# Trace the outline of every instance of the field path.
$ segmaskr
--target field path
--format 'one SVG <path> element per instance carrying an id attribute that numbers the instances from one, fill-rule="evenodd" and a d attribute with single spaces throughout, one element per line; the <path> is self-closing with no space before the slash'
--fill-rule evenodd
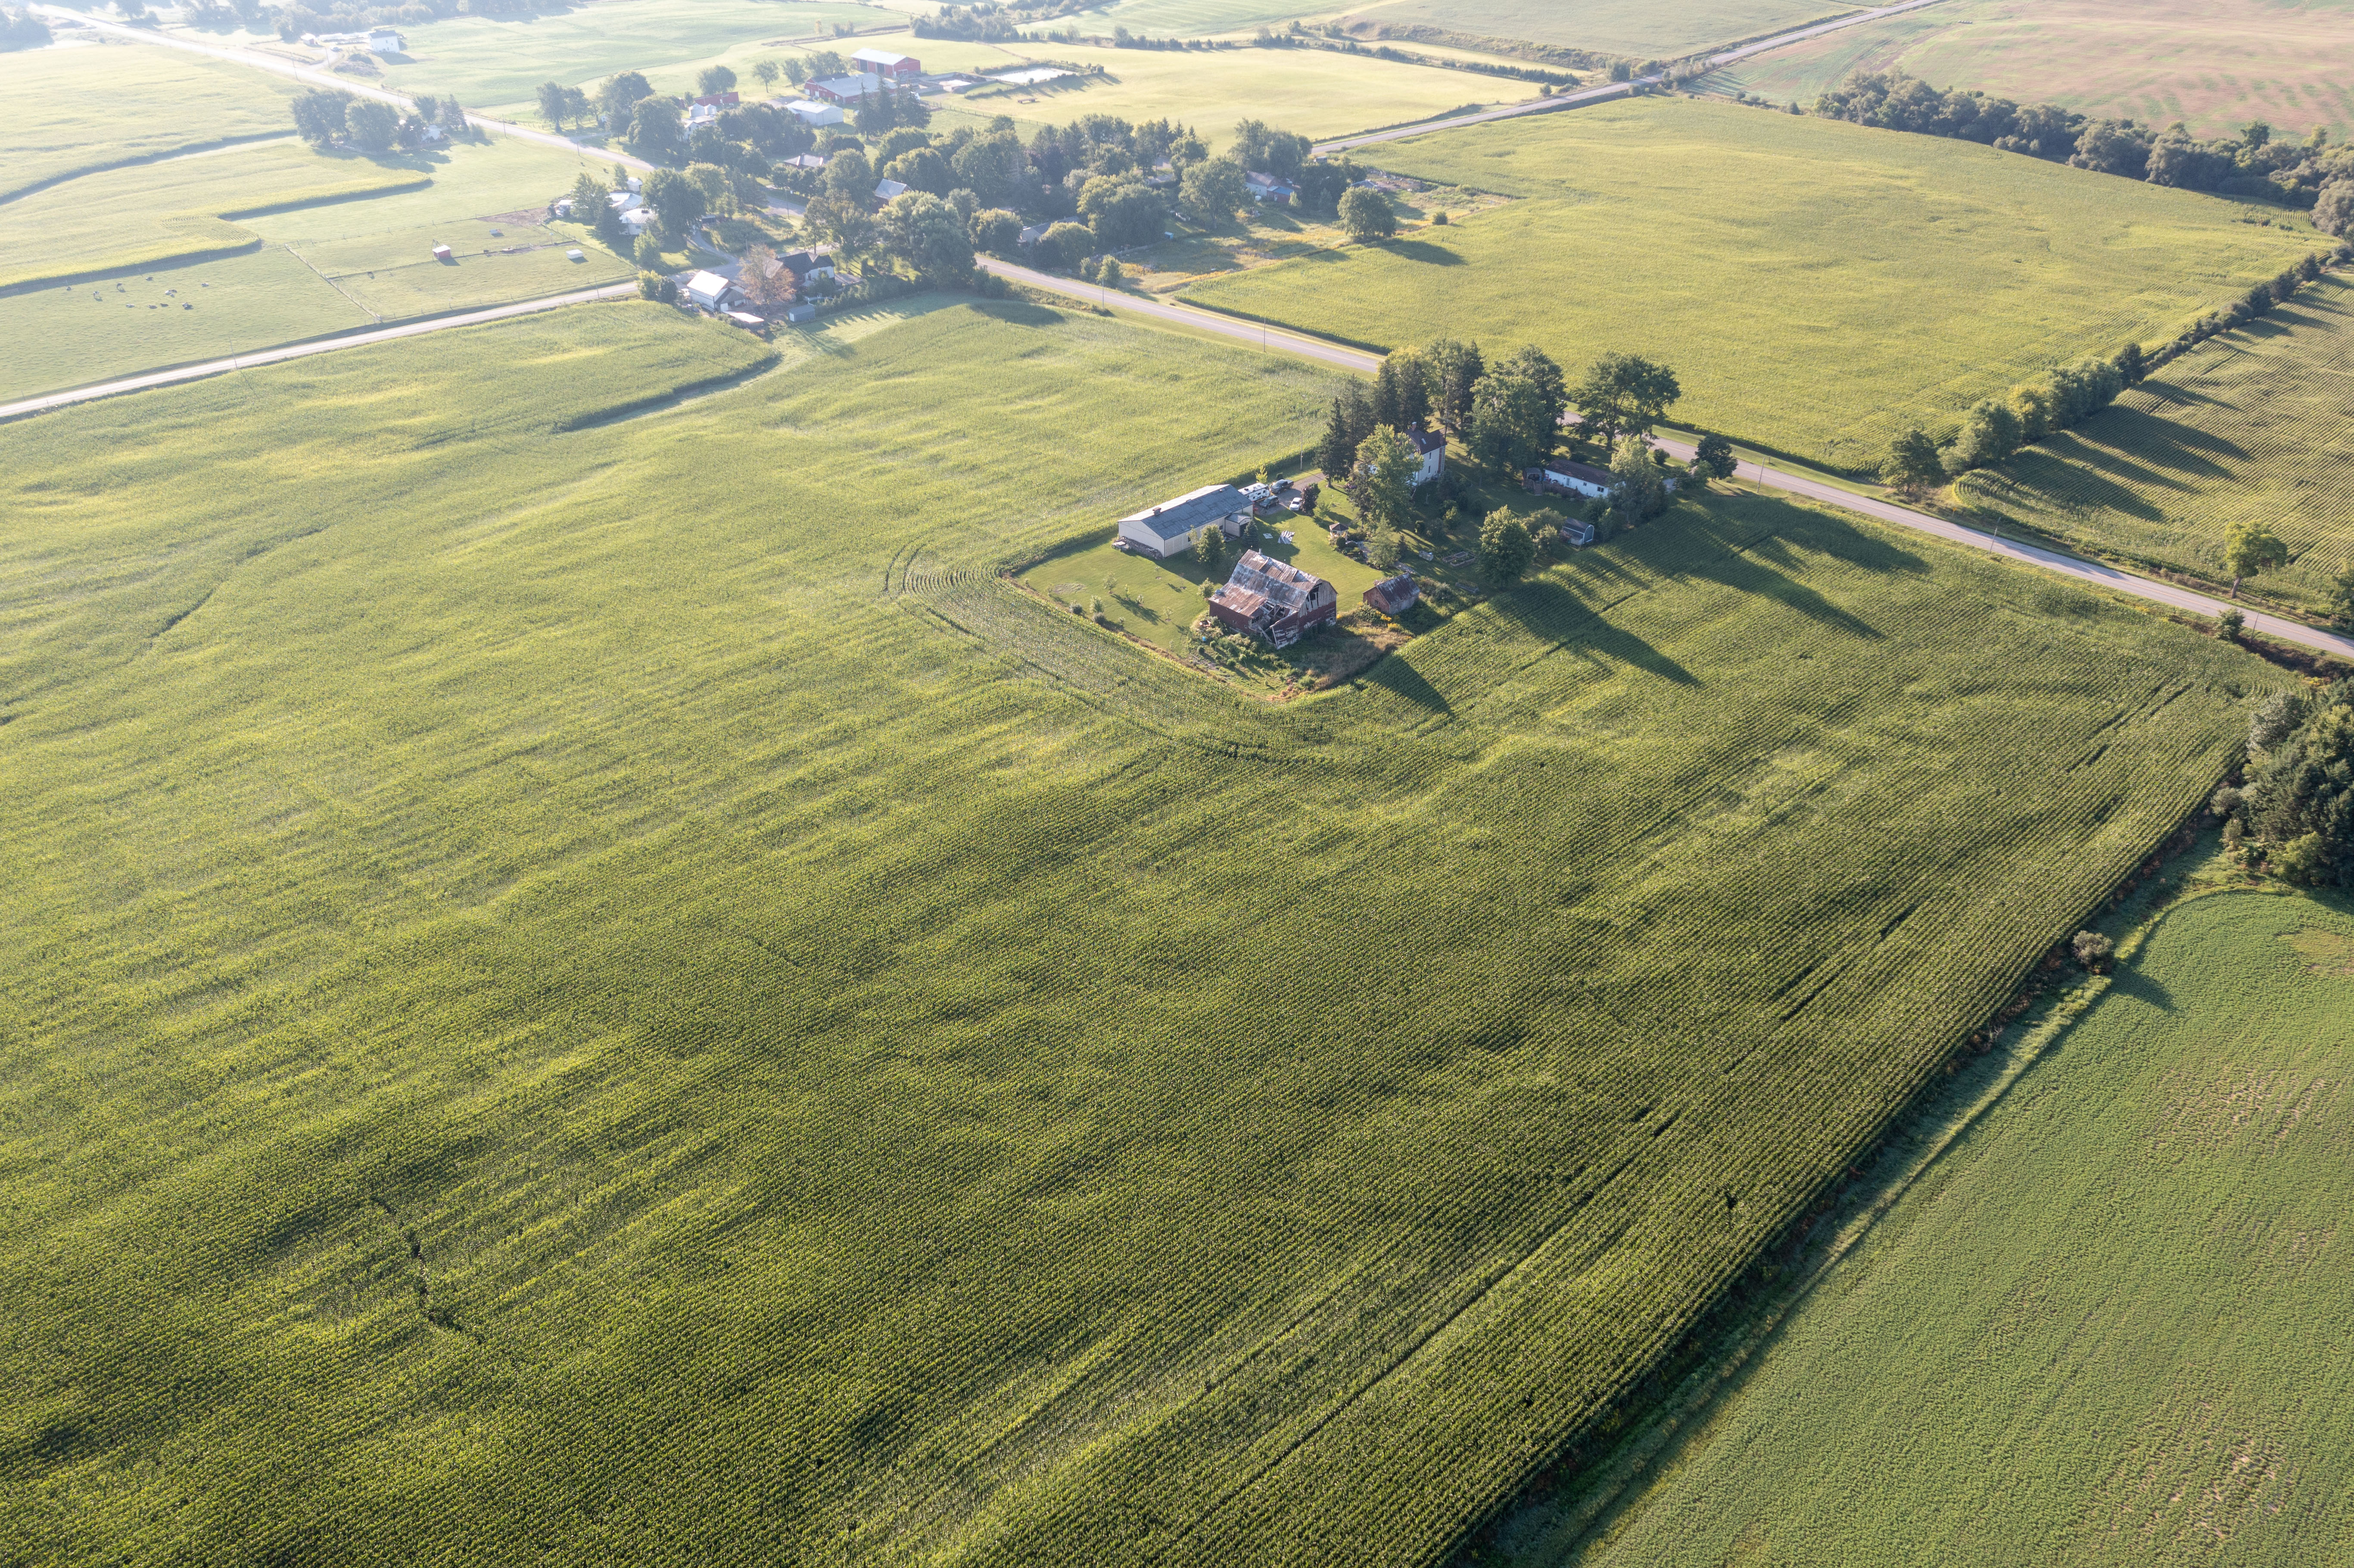
<path id="1" fill-rule="evenodd" d="M 1636 88 L 1658 85 L 1662 79 L 1655 75 L 1583 90 L 1574 93 L 1532 100 L 1479 112 L 1346 137 L 1315 144 L 1312 151 L 1320 155 L 1520 116 L 1583 106 L 1630 94 Z M 1838 30 L 1937 4 L 1941 0 L 1901 0 L 1897 4 L 1869 9 L 1754 41 L 1705 58 L 1709 67 L 1718 67 Z"/>
<path id="2" fill-rule="evenodd" d="M 1797 474 L 1746 461 L 1738 466 L 1737 479 L 1827 504 L 2112 590 L 2211 618 L 2232 607 L 2210 597 L 2046 547 L 2007 538 Z M 1109 308 L 1213 333 L 1271 351 L 1278 350 L 1370 376 L 1379 367 L 1380 355 L 1219 313 L 1097 289 L 1099 302 Z M 2354 639 L 2244 609 L 2247 626 L 2255 632 L 2354 662 Z M 983 257 L 979 263 L 1000 275 L 1070 297 L 1084 299 L 1088 285 Z M 1691 460 L 1691 444 L 1658 437 L 1655 443 L 1681 460 Z"/>
<path id="3" fill-rule="evenodd" d="M 35 5 L 30 8 L 55 23 L 98 29 L 124 40 L 164 46 L 284 76 L 313 85 L 371 99 L 405 110 L 414 109 L 413 100 L 389 90 L 370 86 L 326 70 L 270 56 L 228 47 L 211 45 L 147 28 L 130 26 L 53 6 Z M 597 157 L 631 168 L 650 173 L 656 165 L 618 152 L 586 144 L 555 132 L 539 131 L 467 111 L 466 122 L 480 130 Z"/>
<path id="4" fill-rule="evenodd" d="M 639 286 L 631 281 L 315 340 L 182 366 L 0 405 L 0 423 L 83 402 L 181 383 L 345 349 L 369 345 L 450 329 L 478 325 L 570 305 L 633 296 Z"/>

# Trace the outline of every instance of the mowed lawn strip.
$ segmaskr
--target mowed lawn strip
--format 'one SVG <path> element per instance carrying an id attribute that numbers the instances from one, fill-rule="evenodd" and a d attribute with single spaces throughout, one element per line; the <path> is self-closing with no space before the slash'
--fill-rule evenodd
<path id="1" fill-rule="evenodd" d="M 2348 1540 L 2344 1500 L 2354 1467 L 2343 1437 L 2354 1404 L 2337 1351 L 2349 1335 L 2354 1263 L 2336 1242 L 2354 1192 L 2346 1082 L 2354 1066 L 2354 914 L 2342 897 L 2286 895 L 2275 890 L 2211 894 L 2168 913 L 2106 992 L 1818 1287 L 1609 1544 L 1574 1560 L 1604 1568 L 1801 1559 L 1810 1563 L 2105 1564 L 2130 1541 L 2136 1562 L 2186 1564 L 2326 1562 Z"/>
<path id="2" fill-rule="evenodd" d="M 0 1535 L 16 1553 L 348 1558 L 1406 1564 L 1426 1563 L 1628 1384 L 2103 892 L 2213 785 L 2273 674 L 2243 653 L 2050 582 L 1763 497 L 1715 496 L 1467 612 L 1329 696 L 1269 707 L 1119 644 L 990 572 L 1312 438 L 1333 383 L 1294 365 L 1032 307 L 931 299 L 795 338 L 767 374 L 744 338 L 646 306 L 606 306 L 318 360 L 2 428 L 0 818 L 19 868 L 0 890 L 0 937 L 17 956 L 0 1061 L 0 1307 L 19 1474 L 0 1494 Z M 625 418 L 650 389 L 736 384 Z"/>
<path id="3" fill-rule="evenodd" d="M 1721 79 L 1773 100 L 1807 103 L 1855 69 L 1901 69 L 1945 88 L 1975 88 L 2023 103 L 2050 101 L 2094 117 L 2130 118 L 2158 128 L 2181 120 L 2197 137 L 2231 135 L 2256 118 L 2299 140 L 2324 125 L 2342 140 L 2354 123 L 2354 14 L 2344 4 L 2283 5 L 2265 0 L 1944 0 L 1935 6 L 1854 26 L 1742 61 Z"/>
<path id="4" fill-rule="evenodd" d="M 13 121 L 5 171 L 0 173 L 0 203 L 37 185 L 94 169 L 266 135 L 293 132 L 287 104 L 300 88 L 284 79 L 171 49 L 133 46 L 78 44 L 11 54 L 8 64 Z"/>
<path id="5" fill-rule="evenodd" d="M 2236 205 L 1967 144 L 1712 102 L 1651 99 L 1433 135 L 1384 149 L 1383 164 L 1407 175 L 1525 198 L 1458 224 L 1205 281 L 1185 291 L 1193 302 L 1379 346 L 1417 344 L 1446 334 L 1500 345 L 1534 340 L 1572 368 L 1607 350 L 1644 354 L 1673 366 L 1686 393 L 1675 417 L 1839 467 L 1869 465 L 1907 422 L 1952 423 L 1969 404 L 2046 366 L 2137 337 L 2154 342 L 2327 242 L 2310 229 L 2253 226 Z"/>
<path id="6" fill-rule="evenodd" d="M 2289 545 L 2295 559 L 2261 577 L 2256 590 L 2312 610 L 2326 609 L 2333 578 L 2354 560 L 2354 283 L 2328 275 L 2263 319 L 2196 347 L 2084 423 L 2025 450 L 1999 468 L 1972 472 L 1957 489 L 1965 503 L 2073 542 L 2228 583 L 2225 536 L 2234 522 L 2261 521 Z"/>

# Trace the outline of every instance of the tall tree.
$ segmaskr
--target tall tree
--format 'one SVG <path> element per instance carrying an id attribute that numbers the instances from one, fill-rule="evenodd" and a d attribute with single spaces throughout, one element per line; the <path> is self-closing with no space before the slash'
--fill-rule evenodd
<path id="1" fill-rule="evenodd" d="M 1339 221 L 1351 238 L 1363 243 L 1390 237 L 1395 233 L 1397 226 L 1394 211 L 1381 192 L 1369 187 L 1361 186 L 1349 189 L 1340 199 L 1338 209 Z"/>
<path id="2" fill-rule="evenodd" d="M 1358 447 L 1349 474 L 1350 494 L 1365 521 L 1392 528 L 1402 528 L 1411 518 L 1413 477 L 1420 461 L 1411 442 L 1388 425 L 1378 425 Z"/>
<path id="3" fill-rule="evenodd" d="M 335 91 L 313 89 L 296 95 L 291 104 L 292 114 L 299 135 L 306 142 L 317 146 L 324 146 L 345 133 L 347 108 L 354 101 L 351 95 Z"/>
<path id="4" fill-rule="evenodd" d="M 2245 521 L 2232 524 L 2227 530 L 2224 549 L 2224 566 L 2232 577 L 2232 595 L 2236 599 L 2244 579 L 2260 575 L 2263 571 L 2287 564 L 2291 557 L 2287 545 L 2263 524 Z"/>
<path id="5" fill-rule="evenodd" d="M 536 90 L 538 107 L 541 117 L 552 129 L 561 132 L 566 124 L 570 105 L 567 87 L 550 79 L 541 85 Z"/>
<path id="6" fill-rule="evenodd" d="M 631 151 L 638 156 L 657 164 L 673 164 L 684 162 L 688 154 L 681 113 L 671 101 L 658 97 L 641 100 L 632 109 L 628 142 Z"/>
<path id="7" fill-rule="evenodd" d="M 1585 429 L 1597 434 L 1606 445 L 1614 446 L 1628 434 L 1647 434 L 1681 394 L 1674 374 L 1665 366 L 1638 355 L 1612 353 L 1604 355 L 1590 366 L 1581 383 L 1567 395 L 1579 409 Z"/>
<path id="8" fill-rule="evenodd" d="M 1421 355 L 1429 375 L 1432 408 L 1443 429 L 1458 439 L 1467 436 L 1476 385 L 1487 372 L 1478 344 L 1442 339 L 1429 345 Z"/>
<path id="9" fill-rule="evenodd" d="M 1695 449 L 1693 469 L 1704 477 L 1723 481 L 1733 478 L 1737 469 L 1737 462 L 1731 441 L 1723 435 L 1712 432 L 1702 435 Z"/>
<path id="10" fill-rule="evenodd" d="M 382 152 L 390 148 L 398 133 L 400 122 L 398 112 L 389 105 L 375 100 L 360 99 L 352 102 L 345 111 L 346 131 L 352 144 L 366 152 Z"/>
<path id="11" fill-rule="evenodd" d="M 1973 406 L 1965 417 L 1962 428 L 1953 444 L 1943 451 L 1941 461 L 1944 471 L 1952 476 L 2005 461 L 2020 448 L 2022 429 L 2017 415 L 2006 400 L 1989 397 Z"/>
<path id="12" fill-rule="evenodd" d="M 1620 526 L 1631 526 L 1655 517 L 1664 511 L 1668 503 L 1665 485 L 1649 445 L 1639 437 L 1630 435 L 1621 440 L 1609 465 L 1616 482 L 1610 495 L 1611 507 Z"/>
<path id="13" fill-rule="evenodd" d="M 1524 372 L 1500 364 L 1477 383 L 1465 445 L 1476 461 L 1501 474 L 1517 478 L 1522 471 L 1543 461 L 1554 449 L 1558 436 L 1557 408 L 1540 382 Z"/>
<path id="14" fill-rule="evenodd" d="M 1180 194 L 1186 207 L 1198 221 L 1216 227 L 1229 222 L 1249 199 L 1242 166 L 1230 158 L 1204 159 L 1188 166 L 1181 178 Z"/>
<path id="15" fill-rule="evenodd" d="M 749 302 L 763 308 L 777 308 L 792 302 L 797 293 L 791 271 L 782 266 L 772 249 L 764 245 L 754 245 L 745 249 L 736 285 Z"/>
<path id="16" fill-rule="evenodd" d="M 1882 480 L 1893 487 L 1907 492 L 1925 491 L 1942 483 L 1946 477 L 1940 453 L 1933 440 L 1915 425 L 1895 437 L 1881 467 Z"/>
<path id="17" fill-rule="evenodd" d="M 772 88 L 779 74 L 779 68 L 776 60 L 765 58 L 755 63 L 753 69 L 756 79 L 761 83 L 763 91 Z"/>
<path id="18" fill-rule="evenodd" d="M 1429 418 L 1430 405 L 1427 370 L 1414 349 L 1400 348 L 1386 355 L 1377 372 L 1373 397 L 1375 420 L 1401 430 L 1425 426 Z"/>
<path id="19" fill-rule="evenodd" d="M 703 69 L 697 79 L 697 96 L 716 96 L 734 90 L 738 82 L 736 73 L 726 65 L 715 65 Z"/>
<path id="20" fill-rule="evenodd" d="M 695 219 L 705 210 L 706 196 L 697 184 L 681 172 L 658 168 L 644 179 L 642 195 L 646 205 L 652 209 L 664 232 L 683 241 L 692 230 Z"/>
<path id="21" fill-rule="evenodd" d="M 1354 460 L 1356 442 L 1352 439 L 1347 410 L 1342 397 L 1336 396 L 1332 403 L 1327 428 L 1318 448 L 1320 467 L 1326 478 L 1335 483 L 1344 482 Z"/>
<path id="22" fill-rule="evenodd" d="M 613 134 L 621 134 L 629 129 L 635 105 L 652 95 L 652 89 L 643 74 L 632 70 L 617 73 L 600 85 L 598 90 L 597 106 L 600 114 L 606 117 L 608 128 Z"/>
<path id="23" fill-rule="evenodd" d="M 1490 513 L 1481 524 L 1477 555 L 1483 573 L 1500 587 L 1517 583 L 1525 574 L 1535 554 L 1535 542 L 1527 525 L 1511 512 L 1501 509 Z"/>
<path id="24" fill-rule="evenodd" d="M 878 242 L 889 254 L 907 262 L 926 287 L 941 288 L 962 286 L 970 281 L 973 265 L 972 243 L 963 220 L 942 199 L 923 192 L 910 191 L 894 197 L 885 207 L 877 221 Z"/>

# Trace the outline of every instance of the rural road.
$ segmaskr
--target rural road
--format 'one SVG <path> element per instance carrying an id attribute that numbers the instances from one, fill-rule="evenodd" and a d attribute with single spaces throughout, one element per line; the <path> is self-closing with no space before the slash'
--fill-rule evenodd
<path id="1" fill-rule="evenodd" d="M 2225 601 L 2050 548 L 2007 538 L 1807 477 L 1746 461 L 1739 465 L 1736 478 L 2075 579 L 2081 582 L 2213 619 L 2231 606 Z M 1380 355 L 1198 309 L 1097 288 L 1099 302 L 1112 309 L 1212 332 L 1246 344 L 1287 353 L 1368 376 L 1379 368 Z M 2354 639 L 2243 608 L 2250 630 L 2354 662 Z M 983 257 L 981 263 L 1000 275 L 1076 299 L 1085 299 L 1090 286 Z M 1675 440 L 1656 437 L 1654 442 L 1681 461 L 1691 461 L 1692 445 Z"/>
<path id="2" fill-rule="evenodd" d="M 1521 116 L 1583 106 L 1627 95 L 1638 88 L 1658 85 L 1662 79 L 1657 75 L 1582 90 L 1575 93 L 1531 100 L 1471 114 L 1369 132 L 1315 144 L 1311 151 L 1320 155 Z M 1705 63 L 1713 69 L 1821 35 L 1941 3 L 1941 0 L 1903 0 L 1898 4 L 1866 10 L 1755 41 L 1706 58 Z"/>
<path id="3" fill-rule="evenodd" d="M 328 339 L 284 346 L 139 376 L 0 406 L 0 422 L 89 401 L 324 354 L 453 329 L 487 323 L 574 304 L 635 295 L 637 283 L 628 282 L 372 330 Z"/>

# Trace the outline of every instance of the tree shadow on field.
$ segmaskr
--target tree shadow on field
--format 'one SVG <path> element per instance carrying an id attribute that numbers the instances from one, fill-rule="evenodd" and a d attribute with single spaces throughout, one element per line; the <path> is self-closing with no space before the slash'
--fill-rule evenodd
<path id="1" fill-rule="evenodd" d="M 1453 710 L 1444 696 L 1405 658 L 1387 657 L 1380 660 L 1363 678 L 1368 685 L 1384 688 L 1411 704 L 1437 714 L 1451 717 Z"/>
<path id="2" fill-rule="evenodd" d="M 1397 239 L 1382 243 L 1378 249 L 1409 260 L 1437 266 L 1460 266 L 1469 264 L 1467 259 L 1442 246 L 1426 240 L 1413 239 Z"/>
<path id="3" fill-rule="evenodd" d="M 2112 992 L 2141 1001 L 2159 1011 L 2169 1013 L 2175 1012 L 2174 1000 L 2169 990 L 2157 980 L 2138 969 L 2128 966 L 2113 974 L 2110 989 Z"/>
<path id="4" fill-rule="evenodd" d="M 1840 519 L 1817 514 L 1805 517 L 1804 531 L 1795 526 L 1753 540 L 1746 547 L 1747 553 L 1776 567 L 1802 571 L 1805 563 L 1797 552 L 1799 546 L 1808 547 L 1850 567 L 1888 574 L 1925 575 L 1930 568 L 1925 559 L 1891 538 L 1878 537 L 1857 529 Z"/>
<path id="5" fill-rule="evenodd" d="M 1490 600 L 1498 613 L 1527 632 L 1552 644 L 1553 650 L 1590 653 L 1617 664 L 1634 666 L 1679 686 L 1698 686 L 1702 682 L 1688 669 L 1630 631 L 1614 624 L 1556 581 L 1537 577 Z"/>

